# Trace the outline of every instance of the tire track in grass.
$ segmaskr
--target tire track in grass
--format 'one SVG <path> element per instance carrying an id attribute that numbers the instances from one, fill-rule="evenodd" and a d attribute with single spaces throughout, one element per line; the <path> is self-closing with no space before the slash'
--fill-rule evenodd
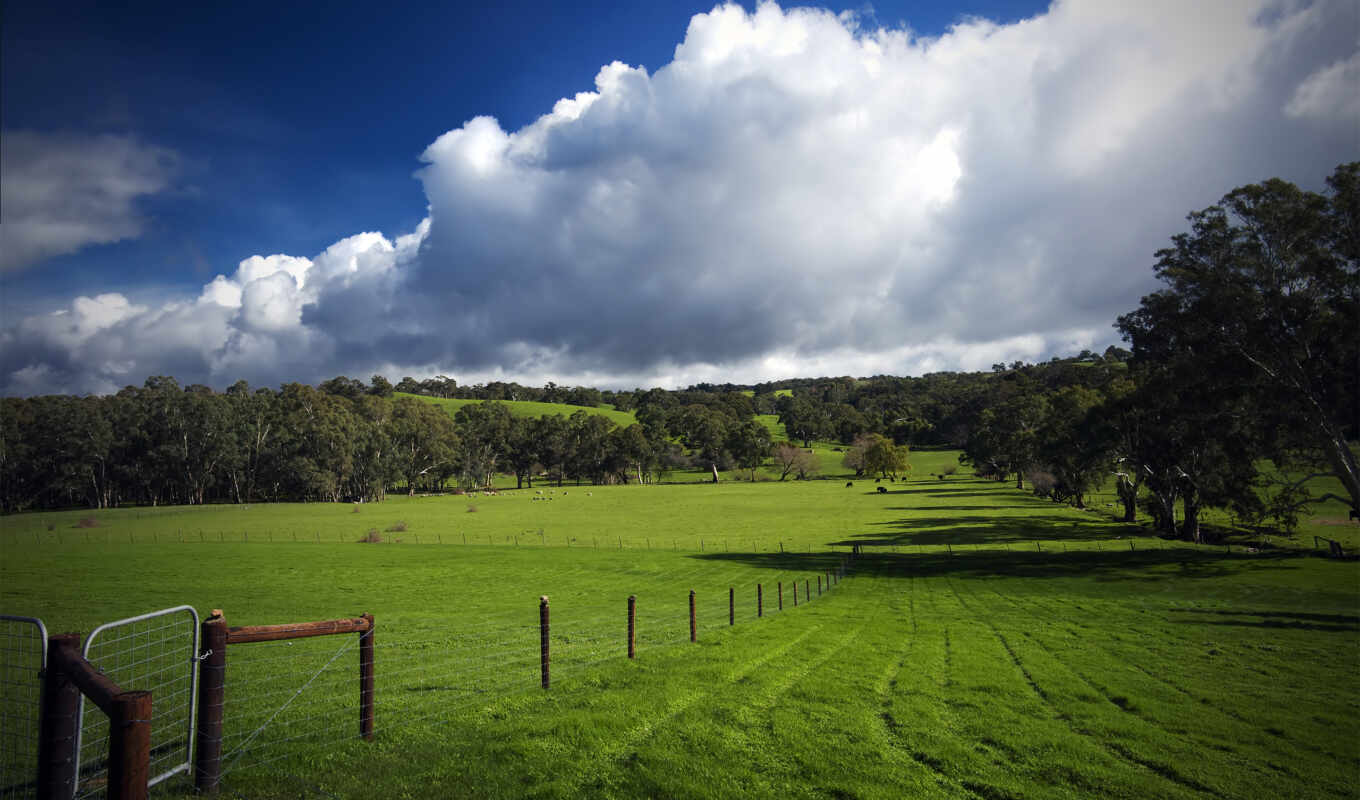
<path id="1" fill-rule="evenodd" d="M 744 729 L 764 741 L 760 744 L 753 744 L 745 751 L 755 756 L 752 762 L 761 762 L 766 772 L 772 774 L 788 764 L 774 755 L 782 751 L 776 744 L 778 725 L 770 715 L 780 700 L 811 675 L 821 670 L 827 663 L 844 656 L 848 648 L 852 648 L 880 617 L 884 607 L 890 603 L 890 596 L 883 588 L 874 592 L 877 600 L 871 610 L 853 615 L 857 624 L 834 642 L 826 644 L 822 653 L 814 659 L 800 663 L 797 668 L 782 674 L 774 681 L 765 687 L 751 700 L 736 710 L 734 716 Z M 890 747 L 882 754 L 904 768 L 916 767 L 916 763 L 897 748 Z M 851 654 L 855 662 L 862 662 L 864 657 L 861 652 Z M 872 580 L 867 576 L 861 580 Z"/>
<path id="2" fill-rule="evenodd" d="M 1059 656 L 1039 638 L 1028 631 L 1023 631 L 1022 635 L 1046 654 L 1057 664 L 1074 677 L 1082 685 L 1122 712 L 1131 714 L 1144 724 L 1159 731 L 1174 740 L 1183 738 L 1184 734 L 1170 729 L 1161 722 L 1140 711 L 1124 696 L 1115 694 L 1092 680 L 1084 673 Z M 1003 636 L 998 632 L 999 637 L 1019 665 L 1019 659 Z M 1187 778 L 1205 791 L 1217 794 L 1216 790 Z M 1023 608 L 1013 600 L 992 590 L 991 591 L 1019 608 Z M 1115 743 L 1111 746 L 1127 753 L 1127 748 Z M 1251 764 L 1244 762 L 1243 766 L 1252 768 Z M 1265 777 L 1271 777 L 1261 773 Z"/>
<path id="3" fill-rule="evenodd" d="M 708 698 L 717 693 L 717 688 L 706 691 L 688 691 L 668 703 L 663 711 L 628 730 L 623 735 L 601 750 L 593 761 L 591 767 L 581 772 L 568 786 L 569 794 L 578 794 L 583 786 L 602 786 L 607 784 L 606 773 L 617 769 L 619 763 L 635 750 L 638 744 L 650 737 L 700 700 Z M 785 654 L 822 628 L 819 623 L 779 646 L 728 671 L 723 677 L 727 685 L 734 685 L 767 663 Z"/>
<path id="4" fill-rule="evenodd" d="M 895 664 L 884 673 L 876 688 L 879 696 L 881 710 L 879 716 L 883 723 L 887 737 L 891 745 L 904 751 L 916 763 L 930 770 L 938 785 L 957 796 L 978 797 L 975 793 L 964 787 L 962 783 L 942 770 L 937 760 L 915 748 L 907 741 L 906 734 L 892 713 L 894 705 L 891 692 L 896 688 L 900 675 L 912 653 L 918 630 L 915 606 L 916 578 L 908 577 L 911 593 L 908 597 L 908 611 L 911 624 L 912 636 L 899 651 L 900 655 Z"/>
<path id="5" fill-rule="evenodd" d="M 1009 642 L 990 620 L 974 611 L 963 598 L 951 579 L 948 586 L 971 616 L 979 620 L 988 628 L 1000 643 L 1035 695 L 1039 697 L 1057 719 L 1061 720 L 1072 733 L 1096 744 L 1107 752 L 1124 761 L 1143 768 L 1180 787 L 1218 798 L 1223 797 L 1212 788 L 1188 776 L 1183 775 L 1173 767 L 1143 758 L 1119 743 L 1107 741 L 1086 730 L 1073 725 L 1069 714 L 1061 710 L 1051 695 L 1040 686 Z"/>
<path id="6" fill-rule="evenodd" d="M 1129 702 L 1127 698 L 1101 685 L 1073 666 L 1036 635 L 1026 632 L 1025 637 L 1106 701 L 1171 736 L 1217 750 L 1232 764 L 1231 776 L 1246 770 L 1259 776 L 1259 781 L 1251 786 L 1274 785 L 1274 781 L 1310 782 L 1318 788 L 1340 797 L 1349 797 L 1351 792 L 1344 779 L 1338 777 L 1354 767 L 1352 761 L 1301 739 L 1286 737 L 1264 725 L 1254 722 L 1235 710 L 1221 705 L 1137 664 L 1139 652 L 1163 661 L 1175 661 L 1165 654 L 1137 642 L 1119 636 L 1105 646 L 1110 652 L 1131 657 L 1121 659 L 1127 666 L 1150 682 L 1171 691 L 1176 697 L 1192 700 L 1194 709 L 1206 709 L 1220 716 L 1219 726 L 1241 730 L 1258 737 L 1271 737 L 1263 743 L 1253 743 L 1248 737 L 1196 736 L 1193 731 L 1204 729 L 1202 721 L 1197 719 L 1185 729 L 1171 728 L 1150 713 Z M 1289 765 L 1307 757 L 1321 757 L 1335 764 L 1337 775 L 1329 777 L 1315 772 L 1306 778 Z M 1031 618 L 1033 611 L 994 589 L 989 591 Z M 1244 742 L 1240 749 L 1224 747 L 1221 742 L 1224 738 L 1236 742 Z M 1152 703 L 1175 704 L 1173 698 L 1153 699 Z M 1293 786 L 1270 790 L 1287 794 Z"/>
<path id="7" fill-rule="evenodd" d="M 1253 732 L 1271 735 L 1269 728 L 1249 719 L 1235 709 L 1219 704 L 1208 697 L 1189 690 L 1169 679 L 1154 673 L 1134 661 L 1128 661 L 1128 666 L 1149 679 L 1194 702 L 1196 706 L 1209 709 L 1237 722 Z M 1072 668 L 1049 647 L 1032 635 L 1026 634 L 1029 639 L 1075 674 L 1109 702 L 1155 725 L 1161 725 L 1134 708 L 1130 708 L 1117 702 L 1114 695 L 1091 682 L 1086 676 Z M 1285 746 L 1330 759 L 1336 762 L 1349 762 L 1348 758 L 1302 740 L 1290 738 L 1281 741 Z M 1116 638 L 1119 652 L 1142 652 L 1163 661 L 1172 660 L 1167 654 L 1148 646 L 1121 638 Z M 1033 612 L 1008 596 L 994 589 L 988 589 L 1023 613 L 1033 616 Z M 1045 604 L 1051 612 L 1056 606 L 1070 605 L 1059 598 L 1045 596 L 1050 602 Z M 1143 638 L 1154 638 L 1145 631 L 1131 625 L 1125 625 L 1128 631 Z M 1184 647 L 1196 647 L 1199 643 L 1188 639 L 1178 638 Z M 1276 771 L 1298 777 L 1293 771 L 1275 766 Z M 1159 640 L 1172 637 L 1163 637 L 1158 633 Z"/>

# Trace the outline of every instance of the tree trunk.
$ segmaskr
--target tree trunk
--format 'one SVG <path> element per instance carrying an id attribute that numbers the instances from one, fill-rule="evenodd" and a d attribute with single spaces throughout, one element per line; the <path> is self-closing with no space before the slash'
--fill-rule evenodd
<path id="1" fill-rule="evenodd" d="M 1196 491 L 1192 490 L 1186 492 L 1183 498 L 1184 512 L 1184 519 L 1182 527 L 1182 532 L 1185 538 L 1198 544 L 1202 543 L 1202 534 L 1198 518 L 1200 507 Z"/>

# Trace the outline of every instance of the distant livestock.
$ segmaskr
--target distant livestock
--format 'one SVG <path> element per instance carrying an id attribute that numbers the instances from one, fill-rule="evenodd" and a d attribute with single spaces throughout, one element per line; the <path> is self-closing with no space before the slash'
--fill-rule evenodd
<path id="1" fill-rule="evenodd" d="M 853 481 L 848 481 L 845 486 L 847 487 L 845 488 L 849 488 L 853 487 Z"/>
<path id="2" fill-rule="evenodd" d="M 887 492 L 887 488 L 882 486 L 878 486 L 877 489 L 878 493 L 882 494 L 886 494 Z"/>

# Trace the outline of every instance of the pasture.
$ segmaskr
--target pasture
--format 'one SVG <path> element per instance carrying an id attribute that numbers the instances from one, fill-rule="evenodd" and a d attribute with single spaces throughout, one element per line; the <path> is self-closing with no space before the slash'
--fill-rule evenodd
<path id="1" fill-rule="evenodd" d="M 353 636 L 231 647 L 229 660 L 225 795 L 244 797 L 1129 797 L 1354 797 L 1360 774 L 1360 564 L 1313 557 L 1305 547 L 1198 547 L 1157 540 L 1102 513 L 1080 512 L 966 474 L 940 481 L 926 474 L 953 454 L 919 454 L 915 477 L 878 493 L 873 481 L 538 488 L 493 496 L 392 498 L 383 503 L 225 506 L 31 514 L 0 518 L 0 595 L 4 612 L 42 616 L 52 630 L 87 630 L 101 622 L 179 603 L 224 610 L 229 624 L 265 624 L 373 613 L 377 621 L 377 736 L 371 743 L 356 740 Z M 539 688 L 538 597 L 551 598 L 553 686 Z M 625 658 L 625 599 L 638 597 L 637 660 Z M 858 543 L 866 548 L 835 588 L 817 588 Z M 688 593 L 696 592 L 699 642 L 689 643 Z M 728 588 L 736 598 L 735 625 L 728 625 Z M 763 617 L 756 613 L 757 583 L 763 587 Z M 383 542 L 358 543 L 375 528 Z"/>

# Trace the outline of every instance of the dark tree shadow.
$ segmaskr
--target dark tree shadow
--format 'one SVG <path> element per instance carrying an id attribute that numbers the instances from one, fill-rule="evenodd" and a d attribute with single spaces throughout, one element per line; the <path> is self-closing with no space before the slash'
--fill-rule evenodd
<path id="1" fill-rule="evenodd" d="M 1211 619 L 1175 619 L 1171 621 L 1182 624 L 1213 625 L 1240 627 L 1251 627 L 1349 633 L 1360 631 L 1360 616 L 1341 614 L 1325 614 L 1301 612 L 1263 611 L 1236 611 L 1215 609 L 1171 608 L 1172 613 L 1207 616 Z M 1213 617 L 1230 617 L 1230 619 L 1213 619 Z"/>
<path id="2" fill-rule="evenodd" d="M 819 572 L 834 569 L 848 558 L 854 572 L 884 577 L 956 577 L 1089 578 L 1105 581 L 1161 582 L 1168 580 L 1217 578 L 1257 570 L 1294 569 L 1297 560 L 1307 555 L 1281 552 L 1269 554 L 1228 556 L 1211 551 L 1182 548 L 1163 550 L 1118 550 L 1061 552 L 1046 546 L 1043 551 L 968 550 L 953 555 L 935 550 L 925 553 L 896 552 L 870 548 L 857 557 L 834 553 L 728 553 L 694 554 L 690 558 L 735 563 L 774 570 Z"/>

